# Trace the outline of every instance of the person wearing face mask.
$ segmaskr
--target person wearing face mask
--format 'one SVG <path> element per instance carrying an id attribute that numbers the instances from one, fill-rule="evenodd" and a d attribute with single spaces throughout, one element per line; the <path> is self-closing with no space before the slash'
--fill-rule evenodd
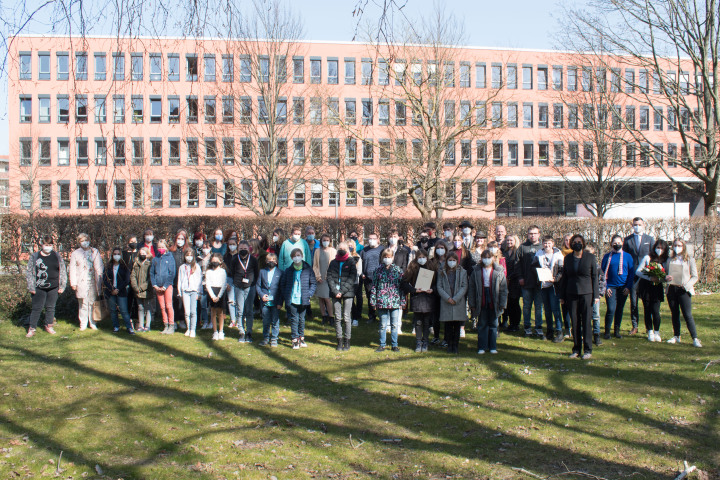
<path id="1" fill-rule="evenodd" d="M 416 340 L 415 353 L 427 352 L 429 343 L 429 332 L 432 321 L 433 312 L 436 308 L 437 302 L 436 284 L 437 280 L 437 270 L 435 262 L 429 258 L 428 252 L 420 247 L 416 253 L 415 258 L 410 263 L 407 269 L 403 275 L 401 285 L 404 292 L 410 295 L 410 302 L 407 310 L 413 313 L 413 318 Z M 420 269 L 430 270 L 433 274 L 433 278 L 431 283 L 431 287 L 427 290 L 416 289 L 415 287 Z"/>
<path id="2" fill-rule="evenodd" d="M 481 258 L 482 254 L 485 250 L 486 237 L 485 232 L 479 231 L 474 236 L 471 244 L 468 248 L 469 257 L 467 261 L 467 269 L 469 273 L 475 265 L 479 265 L 482 263 Z"/>
<path id="3" fill-rule="evenodd" d="M 461 223 L 458 227 L 461 233 L 461 237 L 464 244 L 467 249 L 471 249 L 473 242 L 473 232 L 474 226 L 470 222 L 466 220 Z M 486 238 L 488 236 L 483 232 L 482 232 Z M 462 258 L 461 261 L 462 264 Z"/>
<path id="4" fill-rule="evenodd" d="M 505 240 L 506 249 L 504 255 L 507 270 L 508 298 L 507 304 L 508 322 L 507 332 L 511 333 L 518 332 L 522 313 L 520 302 L 522 295 L 521 287 L 519 281 L 520 277 L 518 249 L 520 243 L 519 238 L 515 235 L 508 235 Z"/>
<path id="5" fill-rule="evenodd" d="M 654 244 L 650 254 L 643 257 L 635 273 L 639 279 L 637 283 L 638 297 L 643 301 L 644 319 L 649 342 L 661 342 L 660 327 L 661 320 L 660 313 L 660 308 L 661 304 L 664 300 L 664 295 L 665 285 L 655 277 L 648 276 L 643 270 L 651 263 L 657 263 L 664 266 L 669 256 L 669 250 L 667 242 L 659 238 Z"/>
<path id="6" fill-rule="evenodd" d="M 363 283 L 366 296 L 369 302 L 371 294 L 372 281 L 375 270 L 380 266 L 381 260 L 380 256 L 383 250 L 383 246 L 379 246 L 379 239 L 377 233 L 370 233 L 368 236 L 368 243 L 360 254 L 362 262 L 362 274 L 361 278 Z M 368 323 L 374 323 L 377 319 L 376 309 L 368 303 Z"/>
<path id="7" fill-rule="evenodd" d="M 241 240 L 238 245 L 238 254 L 232 258 L 232 262 L 229 267 L 229 275 L 232 279 L 236 312 L 236 316 L 239 332 L 239 343 L 253 343 L 252 331 L 254 318 L 254 302 L 256 285 L 259 274 L 259 266 L 257 260 L 250 253 L 250 248 L 249 243 L 245 240 Z"/>
<path id="8" fill-rule="evenodd" d="M 259 273 L 259 278 L 256 284 L 256 292 L 262 303 L 263 335 L 263 339 L 258 346 L 269 346 L 274 348 L 278 346 L 279 330 L 279 309 L 278 298 L 281 278 L 282 274 L 277 267 L 277 256 L 273 253 L 269 253 L 266 258 L 266 265 Z"/>
<path id="9" fill-rule="evenodd" d="M 673 247 L 669 257 L 666 261 L 664 267 L 666 272 L 670 272 L 670 264 L 682 267 L 682 279 L 674 279 L 671 274 L 665 278 L 668 283 L 667 296 L 668 306 L 671 312 L 673 331 L 673 337 L 666 342 L 670 344 L 676 344 L 681 342 L 681 334 L 680 313 L 682 313 L 693 342 L 693 346 L 700 348 L 702 345 L 698 337 L 695 323 L 692 313 L 691 297 L 695 294 L 694 286 L 698 279 L 698 274 L 695 260 L 688 250 L 685 242 L 677 238 L 673 243 Z"/>
<path id="10" fill-rule="evenodd" d="M 482 354 L 489 350 L 491 354 L 497 354 L 497 344 L 498 322 L 507 305 L 508 290 L 507 283 L 503 267 L 496 263 L 493 255 L 488 249 L 482 253 L 480 264 L 474 267 L 468 278 L 468 302 L 472 316 L 478 318 L 477 332 L 478 330 L 477 353 Z"/>
<path id="11" fill-rule="evenodd" d="M 199 296 L 199 319 L 202 320 L 202 329 L 212 329 L 212 325 L 210 321 L 209 306 L 209 295 L 207 289 L 205 286 L 205 275 L 209 266 L 210 260 L 212 256 L 212 247 L 208 244 L 204 243 L 200 249 L 200 251 L 197 262 L 199 263 L 202 270 L 203 278 L 203 286 L 201 294 Z"/>
<path id="12" fill-rule="evenodd" d="M 350 255 L 348 242 L 341 242 L 338 246 L 335 258 L 330 262 L 327 272 L 326 282 L 328 286 L 334 310 L 334 322 L 337 340 L 337 351 L 348 351 L 350 347 L 352 320 L 351 315 L 357 277 L 357 268 L 354 260 Z"/>
<path id="13" fill-rule="evenodd" d="M 520 275 L 519 282 L 522 288 L 523 310 L 523 317 L 525 333 L 526 338 L 535 335 L 544 340 L 545 336 L 542 326 L 542 293 L 538 283 L 536 270 L 533 264 L 537 251 L 542 248 L 540 241 L 540 231 L 538 226 L 532 224 L 527 231 L 527 241 L 519 246 L 517 254 L 519 258 L 518 265 Z M 533 305 L 535 309 L 535 332 L 531 327 L 531 316 Z"/>
<path id="14" fill-rule="evenodd" d="M 356 276 L 354 288 L 354 298 L 351 313 L 352 323 L 352 327 L 358 327 L 362 312 L 363 306 L 363 284 L 361 280 L 363 266 L 361 257 L 355 248 L 355 242 L 349 240 L 348 244 L 349 254 L 355 263 L 356 269 Z"/>
<path id="15" fill-rule="evenodd" d="M 597 262 L 595 255 L 585 250 L 586 245 L 583 235 L 575 234 L 571 239 L 570 244 L 574 252 L 563 259 L 562 273 L 558 290 L 561 303 L 567 303 L 572 322 L 572 327 L 574 343 L 571 358 L 591 359 L 592 355 L 592 343 L 591 339 L 592 327 L 592 313 L 593 303 L 599 302 L 599 292 Z"/>
<path id="16" fill-rule="evenodd" d="M 128 238 L 127 248 L 123 252 L 123 261 L 130 271 L 132 273 L 138 253 L 138 244 L 137 237 L 133 235 Z M 138 313 L 138 301 L 134 291 L 131 287 L 128 291 L 128 310 L 131 314 L 131 318 L 136 318 Z"/>
<path id="17" fill-rule="evenodd" d="M 621 338 L 620 330 L 625 302 L 633 287 L 635 275 L 635 263 L 631 255 L 623 249 L 623 240 L 621 236 L 616 234 L 611 237 L 611 251 L 605 254 L 601 263 L 601 269 L 604 273 L 606 284 L 605 296 L 606 300 L 605 331 L 604 339 L 611 339 L 610 326 L 614 323 L 614 337 Z"/>
<path id="18" fill-rule="evenodd" d="M 237 310 L 235 300 L 235 294 L 233 286 L 233 279 L 228 270 L 227 280 L 228 286 L 226 290 L 227 294 L 227 302 L 228 312 L 230 316 L 230 321 L 229 328 L 237 328 L 237 317 L 236 319 Z M 227 243 L 227 250 L 223 258 L 223 263 L 228 269 L 232 265 L 233 259 L 238 253 L 238 240 L 236 235 L 233 231 L 233 235 L 228 238 Z"/>
<path id="19" fill-rule="evenodd" d="M 165 328 L 161 333 L 166 334 L 174 334 L 175 328 L 173 302 L 173 286 L 176 275 L 176 269 L 174 257 L 168 249 L 166 240 L 162 239 L 157 242 L 157 249 L 158 255 L 152 259 L 152 263 L 150 271 L 150 279 L 155 292 Z"/>
<path id="20" fill-rule="evenodd" d="M 280 252 L 281 246 L 285 243 L 285 234 L 283 228 L 276 228 L 269 239 L 269 245 L 267 249 L 267 253 L 275 253 L 277 256 Z"/>
<path id="21" fill-rule="evenodd" d="M 310 253 L 309 245 L 301 238 L 302 229 L 298 226 L 293 226 L 291 229 L 291 233 L 290 237 L 284 241 L 278 253 L 278 267 L 283 271 L 287 270 L 293 263 L 291 256 L 291 252 L 298 247 L 302 251 L 304 260 L 311 262 L 313 258 Z"/>
<path id="22" fill-rule="evenodd" d="M 540 286 L 545 314 L 545 320 L 547 328 L 547 332 L 546 337 L 552 339 L 553 342 L 558 343 L 564 341 L 563 324 L 559 302 L 556 293 L 556 287 L 562 267 L 563 257 L 559 249 L 555 248 L 552 235 L 548 235 L 543 238 L 543 248 L 537 251 L 533 264 L 535 268 L 546 269 L 550 274 L 551 280 L 541 282 Z"/>
<path id="23" fill-rule="evenodd" d="M 441 305 L 440 297 L 436 295 L 436 307 L 433 309 L 432 318 L 433 340 L 429 343 L 443 348 L 447 347 L 447 343 L 441 339 L 440 307 Z M 438 272 L 445 268 L 446 259 L 450 248 L 444 239 L 438 239 L 430 255 L 436 266 Z"/>
<path id="24" fill-rule="evenodd" d="M 310 257 L 308 258 L 313 258 L 315 249 L 319 247 L 321 243 L 316 237 L 316 232 L 313 226 L 308 225 L 305 229 L 305 237 L 304 239 L 308 246 L 310 253 Z"/>
<path id="25" fill-rule="evenodd" d="M 196 258 L 199 259 L 203 257 L 203 253 L 202 251 L 204 247 L 205 247 L 207 243 L 205 234 L 201 231 L 196 231 L 193 236 L 193 245 L 192 245 L 194 249 L 196 254 Z"/>
<path id="26" fill-rule="evenodd" d="M 158 255 L 157 248 L 154 242 L 154 234 L 152 229 L 146 229 L 143 235 L 143 240 L 144 242 L 142 246 L 148 248 L 149 253 L 152 258 Z"/>
<path id="27" fill-rule="evenodd" d="M 458 256 L 454 251 L 447 255 L 446 267 L 438 272 L 437 290 L 441 300 L 440 313 L 440 321 L 445 327 L 445 339 L 447 343 L 447 352 L 455 354 L 459 353 L 460 329 L 467 318 L 466 299 L 468 287 L 468 275 L 460 265 Z"/>
<path id="28" fill-rule="evenodd" d="M 135 334 L 128 309 L 127 300 L 127 293 L 130 282 L 130 272 L 122 259 L 122 250 L 119 246 L 112 250 L 111 261 L 107 265 L 104 271 L 102 288 L 104 297 L 108 303 L 108 307 L 113 326 L 113 332 L 116 333 L 120 330 L 117 310 L 119 309 L 127 330 L 128 334 Z"/>
<path id="29" fill-rule="evenodd" d="M 355 246 L 354 250 L 359 254 L 364 248 L 364 246 L 360 243 L 359 238 L 358 232 L 354 230 L 352 230 L 349 235 L 350 242 L 351 240 L 355 245 Z"/>
<path id="30" fill-rule="evenodd" d="M 373 272 L 371 292 L 368 303 L 375 308 L 380 319 L 379 338 L 379 346 L 375 352 L 381 352 L 385 349 L 386 343 L 387 327 L 390 326 L 392 351 L 399 352 L 398 341 L 398 331 L 400 327 L 401 317 L 406 300 L 401 288 L 401 283 L 403 272 L 394 262 L 395 253 L 389 248 L 385 248 L 381 255 L 381 265 Z"/>
<path id="31" fill-rule="evenodd" d="M 279 307 L 285 306 L 291 329 L 292 349 L 307 348 L 305 341 L 305 317 L 310 304 L 310 300 L 315 293 L 317 284 L 315 274 L 309 264 L 303 260 L 303 248 L 295 248 L 290 252 L 292 263 L 282 274 L 279 290 L 280 292 Z"/>
<path id="32" fill-rule="evenodd" d="M 138 255 L 132 268 L 130 278 L 131 288 L 134 292 L 138 300 L 138 319 L 136 332 L 149 332 L 151 328 L 152 319 L 155 309 L 155 295 L 150 280 L 150 269 L 152 264 L 152 260 L 146 247 L 139 248 Z"/>
<path id="33" fill-rule="evenodd" d="M 183 304 L 184 308 L 185 321 L 187 325 L 187 329 L 185 335 L 195 339 L 196 334 L 198 295 L 202 288 L 202 281 L 203 279 L 202 268 L 197 264 L 194 249 L 190 246 L 186 246 L 183 252 L 183 264 L 179 267 L 178 274 L 178 283 L 177 288 Z"/>
<path id="34" fill-rule="evenodd" d="M 629 254 L 633 260 L 634 265 L 638 265 L 643 257 L 650 254 L 652 246 L 656 241 L 653 236 L 644 233 L 645 225 L 643 218 L 639 217 L 634 217 L 632 223 L 633 233 L 624 238 L 622 245 L 622 249 Z M 629 335 L 635 335 L 638 330 L 639 318 L 637 285 L 634 285 L 635 288 L 630 288 L 631 318 L 632 328 Z"/>
<path id="35" fill-rule="evenodd" d="M 394 257 L 393 262 L 404 272 L 409 262 L 411 252 L 410 248 L 402 245 L 399 232 L 395 227 L 389 231 L 387 249 L 393 251 Z"/>
<path id="36" fill-rule="evenodd" d="M 224 241 L 224 236 L 222 228 L 218 228 L 214 230 L 211 246 L 212 244 L 212 253 L 218 253 L 221 255 L 221 259 L 225 255 L 227 251 L 227 247 Z"/>
<path id="37" fill-rule="evenodd" d="M 37 327 L 43 308 L 45 309 L 45 330 L 51 334 L 55 334 L 54 325 L 54 313 L 58 296 L 64 291 L 67 281 L 67 275 L 66 266 L 60 255 L 53 248 L 53 238 L 49 235 L 44 235 L 40 243 L 40 249 L 32 254 L 28 260 L 26 275 L 28 290 L 32 298 L 32 310 L 28 320 L 26 337 L 30 338 L 35 335 Z"/>
<path id="38" fill-rule="evenodd" d="M 331 238 L 329 234 L 322 234 L 320 242 L 320 247 L 316 249 L 314 255 L 312 263 L 314 272 L 316 277 L 317 287 L 315 294 L 318 298 L 322 320 L 322 324 L 333 325 L 333 302 L 331 298 L 329 286 L 327 282 L 328 269 L 330 263 L 337 253 L 336 249 L 331 246 Z"/>
<path id="39" fill-rule="evenodd" d="M 222 256 L 218 253 L 211 253 L 210 261 L 207 269 L 205 273 L 205 287 L 208 293 L 210 313 L 212 323 L 213 333 L 212 340 L 218 341 L 225 339 L 224 330 L 224 323 L 225 293 L 227 289 L 227 274 L 226 267 L 222 261 Z"/>
<path id="40" fill-rule="evenodd" d="M 443 225 L 443 236 L 442 240 L 443 240 L 448 243 L 452 243 L 453 239 L 455 235 L 455 225 L 451 223 L 446 223 L 444 224 Z"/>
<path id="41" fill-rule="evenodd" d="M 93 316 L 93 307 L 102 289 L 102 276 L 104 268 L 101 256 L 98 250 L 90 246 L 90 236 L 82 232 L 76 239 L 81 246 L 71 253 L 68 272 L 70 285 L 75 294 L 79 304 L 78 313 L 79 322 L 81 332 L 89 326 L 93 331 L 97 329 Z"/>
<path id="42" fill-rule="evenodd" d="M 182 329 L 186 329 L 187 325 L 185 321 L 185 314 L 181 295 L 180 295 L 177 283 L 178 283 L 178 274 L 180 266 L 184 264 L 183 251 L 187 243 L 188 234 L 186 230 L 181 228 L 176 234 L 174 243 L 168 249 L 173 256 L 176 264 L 176 275 L 173 286 L 175 294 L 173 298 L 174 321 L 178 328 Z"/>

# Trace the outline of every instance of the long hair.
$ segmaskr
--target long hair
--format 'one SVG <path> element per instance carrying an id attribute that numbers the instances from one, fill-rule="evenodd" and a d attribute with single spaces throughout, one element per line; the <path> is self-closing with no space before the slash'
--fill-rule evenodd
<path id="1" fill-rule="evenodd" d="M 514 245 L 512 248 L 508 248 L 507 252 L 510 256 L 515 254 L 520 245 L 520 241 L 518 236 L 516 235 L 510 235 L 506 236 L 506 242 L 508 238 L 512 238 L 514 241 Z M 507 246 L 507 241 L 506 244 Z"/>
<path id="2" fill-rule="evenodd" d="M 183 262 L 188 255 L 192 255 L 193 259 L 190 265 L 191 265 L 191 273 L 194 273 L 196 270 L 197 264 L 195 256 L 195 252 L 194 248 L 188 245 L 187 245 L 183 251 Z"/>
<path id="3" fill-rule="evenodd" d="M 403 280 L 412 283 L 415 281 L 420 268 L 423 268 L 435 271 L 436 269 L 436 265 L 433 259 L 430 259 L 427 251 L 421 248 L 417 250 L 415 258 L 410 262 L 403 276 Z M 427 263 L 423 266 L 420 265 L 417 260 L 419 254 L 420 255 L 427 259 Z"/>
<path id="4" fill-rule="evenodd" d="M 652 262 L 664 263 L 668 259 L 670 252 L 668 245 L 666 241 L 662 239 L 658 239 L 654 244 L 649 254 L 650 260 Z M 663 253 L 658 256 L 655 250 L 658 248 L 663 248 Z"/>

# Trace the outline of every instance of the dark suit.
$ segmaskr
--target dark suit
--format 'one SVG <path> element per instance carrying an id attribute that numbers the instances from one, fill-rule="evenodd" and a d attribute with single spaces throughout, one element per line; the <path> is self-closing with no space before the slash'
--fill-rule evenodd
<path id="1" fill-rule="evenodd" d="M 592 353 L 592 309 L 594 301 L 599 298 L 598 268 L 596 257 L 588 252 L 583 252 L 576 269 L 576 261 L 572 252 L 565 257 L 559 289 L 559 298 L 563 300 L 567 306 L 571 317 L 574 343 L 573 352 L 580 355 L 584 352 Z"/>
<path id="2" fill-rule="evenodd" d="M 631 255 L 634 261 L 634 265 L 637 267 L 644 256 L 649 255 L 651 249 L 655 242 L 654 237 L 644 233 L 640 237 L 639 246 L 638 244 L 635 233 L 625 237 L 623 244 L 623 250 Z M 634 287 L 630 289 L 631 309 L 631 320 L 633 328 L 637 328 L 639 319 L 638 302 L 637 289 Z"/>

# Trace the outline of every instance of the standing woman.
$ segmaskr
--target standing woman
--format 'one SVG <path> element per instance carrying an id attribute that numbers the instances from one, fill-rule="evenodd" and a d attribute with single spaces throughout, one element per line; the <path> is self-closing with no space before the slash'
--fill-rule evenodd
<path id="1" fill-rule="evenodd" d="M 681 286 L 669 284 L 667 295 L 668 305 L 671 311 L 674 336 L 666 342 L 672 344 L 680 343 L 681 339 L 681 328 L 679 315 L 681 310 L 695 347 L 703 347 L 697 335 L 695 323 L 692 314 L 691 297 L 695 294 L 694 285 L 698 280 L 698 276 L 696 262 L 692 255 L 688 252 L 686 244 L 683 240 L 677 239 L 673 243 L 673 250 L 665 266 L 666 273 L 669 269 L 671 264 L 682 265 L 684 282 Z M 666 278 L 668 282 L 673 283 L 673 277 L 669 275 Z"/>
<path id="2" fill-rule="evenodd" d="M 212 250 L 210 245 L 204 242 L 200 249 L 200 253 L 197 261 L 200 265 L 203 276 L 203 288 L 201 293 L 199 296 L 199 302 L 200 310 L 199 318 L 203 321 L 202 329 L 211 329 L 212 327 L 209 316 L 209 297 L 207 289 L 205 286 L 205 275 L 209 266 L 210 261 L 212 254 Z"/>
<path id="3" fill-rule="evenodd" d="M 123 251 L 123 261 L 131 273 L 132 273 L 138 253 L 138 247 L 137 236 L 129 236 L 127 249 Z M 128 288 L 128 310 L 132 319 L 137 315 L 138 303 L 135 292 L 132 288 Z"/>
<path id="4" fill-rule="evenodd" d="M 227 274 L 227 280 L 228 286 L 226 290 L 227 292 L 227 301 L 226 301 L 230 317 L 230 321 L 229 328 L 235 328 L 237 325 L 237 306 L 235 300 L 235 294 L 234 290 L 232 277 L 228 269 Z M 227 269 L 231 267 L 234 257 L 237 256 L 238 250 L 238 241 L 237 236 L 230 236 L 227 241 L 227 251 L 223 257 L 223 262 Z"/>
<path id="5" fill-rule="evenodd" d="M 356 265 L 357 275 L 354 291 L 354 298 L 351 315 L 352 319 L 352 327 L 357 327 L 362 314 L 363 304 L 363 292 L 361 278 L 363 269 L 361 256 L 357 251 L 357 243 L 351 239 L 348 243 L 348 247 L 349 253 Z"/>
<path id="6" fill-rule="evenodd" d="M 438 239 L 432 249 L 431 257 L 435 264 L 436 272 L 439 272 L 444 269 L 449 247 L 445 240 Z M 441 340 L 440 327 L 440 297 L 435 294 L 435 307 L 433 310 L 432 317 L 433 339 L 430 343 L 434 345 L 438 345 L 442 347 L 446 347 L 447 343 Z"/>
<path id="7" fill-rule="evenodd" d="M 478 316 L 478 327 L 477 354 L 484 354 L 488 348 L 491 354 L 497 354 L 497 342 L 498 320 L 506 308 L 507 300 L 507 284 L 503 268 L 498 264 L 490 251 L 486 250 L 481 258 L 481 264 L 474 268 L 469 277 L 468 302 L 473 316 Z"/>
<path id="8" fill-rule="evenodd" d="M 454 236 L 453 244 L 453 248 L 450 249 L 450 252 L 454 252 L 458 259 L 460 266 L 466 269 L 466 271 L 472 268 L 470 251 L 469 251 L 464 242 L 463 236 L 458 234 Z"/>
<path id="9" fill-rule="evenodd" d="M 519 281 L 521 277 L 519 262 L 519 258 L 517 254 L 517 250 L 520 244 L 519 238 L 515 235 L 510 235 L 505 238 L 506 250 L 504 253 L 504 258 L 506 263 L 507 273 L 508 294 L 507 309 L 509 326 L 507 332 L 518 332 L 521 319 L 522 311 L 520 305 L 520 299 L 522 295 L 521 288 Z"/>
<path id="10" fill-rule="evenodd" d="M 205 285 L 208 293 L 211 318 L 213 330 L 213 340 L 221 340 L 225 339 L 223 326 L 224 322 L 224 314 L 225 292 L 227 288 L 227 273 L 222 261 L 222 256 L 218 253 L 213 253 L 208 268 L 205 273 Z"/>
<path id="11" fill-rule="evenodd" d="M 212 241 L 212 253 L 218 253 L 223 257 L 227 251 L 227 246 L 223 241 L 224 239 L 223 230 L 220 228 L 215 229 Z"/>
<path id="12" fill-rule="evenodd" d="M 507 263 L 505 258 L 497 241 L 492 240 L 488 244 L 488 249 L 493 259 L 493 264 L 501 266 L 504 274 L 507 278 Z M 478 264 L 482 263 L 481 260 Z"/>
<path id="13" fill-rule="evenodd" d="M 201 268 L 196 261 L 194 249 L 188 245 L 183 252 L 184 262 L 180 267 L 178 273 L 178 291 L 183 303 L 187 328 L 185 335 L 194 338 L 196 335 L 197 315 L 198 295 L 202 288 L 202 281 L 203 277 Z"/>
<path id="14" fill-rule="evenodd" d="M 394 263 L 394 250 L 385 247 L 381 254 L 381 264 L 373 274 L 369 304 L 375 308 L 380 319 L 379 340 L 379 346 L 375 352 L 381 352 L 385 349 L 387 328 L 391 326 L 391 344 L 393 353 L 399 351 L 398 342 L 398 332 L 400 325 L 402 310 L 405 305 L 406 300 L 401 288 L 401 281 L 403 273 L 402 269 Z"/>
<path id="15" fill-rule="evenodd" d="M 357 282 L 357 269 L 354 259 L 350 256 L 348 242 L 341 242 L 338 246 L 336 257 L 329 264 L 327 275 L 327 282 L 334 309 L 334 319 L 337 341 L 337 351 L 348 351 L 350 346 L 352 319 L 351 315 L 353 300 L 355 296 L 355 289 Z M 343 332 L 343 322 L 345 327 Z"/>
<path id="16" fill-rule="evenodd" d="M 185 317 L 182 300 L 181 296 L 179 292 L 177 283 L 178 279 L 177 273 L 180 267 L 184 262 L 183 255 L 183 251 L 186 244 L 188 235 L 186 230 L 181 228 L 176 234 L 175 241 L 169 248 L 170 253 L 172 254 L 176 265 L 176 275 L 173 283 L 175 295 L 173 297 L 174 321 L 176 325 L 181 328 L 187 328 L 185 321 Z"/>
<path id="17" fill-rule="evenodd" d="M 196 231 L 193 236 L 194 247 L 197 258 L 201 258 L 203 255 L 202 251 L 207 241 L 205 235 L 202 231 Z"/>
<path id="18" fill-rule="evenodd" d="M 308 347 L 304 340 L 305 322 L 305 317 L 310 305 L 310 300 L 316 290 L 316 276 L 309 264 L 304 261 L 304 251 L 300 248 L 296 248 L 291 251 L 290 256 L 292 263 L 282 274 L 280 282 L 280 296 L 278 308 L 285 304 L 287 315 L 291 328 L 292 349 L 296 349 Z"/>
<path id="19" fill-rule="evenodd" d="M 165 239 L 160 239 L 157 244 L 157 256 L 153 258 L 150 273 L 150 279 L 157 298 L 165 328 L 161 333 L 166 334 L 171 334 L 175 333 L 174 313 L 172 300 L 173 296 L 173 287 L 176 271 L 174 256 L 167 250 L 167 243 Z"/>
<path id="20" fill-rule="evenodd" d="M 404 291 L 410 295 L 410 302 L 408 310 L 413 312 L 413 320 L 416 339 L 415 353 L 427 352 L 429 343 L 429 332 L 433 314 L 437 303 L 437 295 L 436 291 L 437 277 L 437 269 L 436 264 L 433 260 L 429 259 L 428 252 L 420 247 L 416 252 L 415 258 L 410 263 L 402 278 L 402 287 Z M 415 288 L 417 280 L 418 274 L 421 268 L 429 270 L 433 272 L 433 276 L 430 288 L 425 290 Z"/>
<path id="21" fill-rule="evenodd" d="M 267 251 L 269 253 L 274 253 L 277 255 L 279 255 L 282 246 L 286 239 L 283 228 L 276 228 L 273 232 Z"/>
<path id="22" fill-rule="evenodd" d="M 45 309 L 45 330 L 52 335 L 56 333 L 53 327 L 55 307 L 58 296 L 66 289 L 67 275 L 65 263 L 57 252 L 53 250 L 53 238 L 49 235 L 44 235 L 41 241 L 40 250 L 30 256 L 26 275 L 28 290 L 32 297 L 32 309 L 29 319 L 29 324 L 26 337 L 29 338 L 35 335 L 42 310 Z"/>
<path id="23" fill-rule="evenodd" d="M 142 246 L 147 247 L 150 257 L 152 258 L 156 257 L 158 254 L 156 245 L 154 243 L 154 233 L 152 229 L 146 229 L 143 236 L 144 242 Z"/>
<path id="24" fill-rule="evenodd" d="M 134 292 L 138 300 L 138 319 L 136 331 L 141 332 L 149 332 L 151 328 L 152 319 L 155 309 L 155 295 L 150 280 L 150 272 L 152 261 L 149 251 L 146 247 L 142 247 L 139 251 L 131 272 L 131 287 Z"/>
<path id="25" fill-rule="evenodd" d="M 657 263 L 666 267 L 669 254 L 667 242 L 659 238 L 655 243 L 650 251 L 649 255 L 644 256 L 641 260 L 636 271 L 636 275 L 641 279 L 638 281 L 637 290 L 638 296 L 642 301 L 643 305 L 645 325 L 648 333 L 648 341 L 653 342 L 660 342 L 661 338 L 659 330 L 661 321 L 660 312 L 660 306 L 664 299 L 664 293 L 665 287 L 661 281 L 656 277 L 646 275 L 642 270 L 651 263 Z"/>
<path id="26" fill-rule="evenodd" d="M 606 282 L 606 302 L 607 308 L 605 318 L 605 339 L 611 339 L 610 326 L 614 321 L 614 337 L 621 338 L 620 330 L 624 305 L 634 286 L 635 265 L 632 256 L 623 250 L 623 238 L 616 234 L 611 237 L 611 251 L 605 254 L 602 260 L 601 266 Z"/>
<path id="27" fill-rule="evenodd" d="M 445 338 L 448 345 L 447 349 L 448 353 L 458 353 L 461 327 L 467 318 L 466 301 L 468 286 L 468 279 L 466 271 L 459 266 L 459 259 L 456 252 L 452 252 L 448 255 L 445 268 L 440 270 L 437 286 L 438 293 L 441 299 L 440 320 L 445 326 Z"/>
<path id="28" fill-rule="evenodd" d="M 322 234 L 320 247 L 315 250 L 313 261 L 313 270 L 315 274 L 317 285 L 316 295 L 319 301 L 323 324 L 331 324 L 333 303 L 330 297 L 330 290 L 327 281 L 327 274 L 329 265 L 332 259 L 336 257 L 337 253 L 336 249 L 331 246 L 331 238 L 329 234 Z"/>
<path id="29" fill-rule="evenodd" d="M 102 288 L 103 261 L 99 252 L 96 248 L 90 246 L 90 238 L 88 234 L 82 233 L 77 236 L 80 247 L 71 253 L 69 269 L 69 279 L 71 287 L 75 293 L 79 303 L 79 310 L 78 314 L 81 331 L 85 330 L 88 326 L 95 331 L 97 328 L 93 320 L 93 306 Z"/>
<path id="30" fill-rule="evenodd" d="M 594 302 L 599 302 L 599 293 L 597 263 L 595 255 L 585 251 L 585 241 L 583 235 L 575 234 L 570 241 L 573 253 L 566 256 L 563 261 L 563 267 L 559 290 L 560 302 L 567 304 L 572 323 L 574 342 L 571 358 L 577 358 L 582 355 L 582 359 L 590 359 L 592 355 L 592 311 Z"/>
<path id="31" fill-rule="evenodd" d="M 111 261 L 106 267 L 103 276 L 103 294 L 108 303 L 108 307 L 113 326 L 113 332 L 116 333 L 120 330 L 117 311 L 119 309 L 126 327 L 128 333 L 134 335 L 131 318 L 128 309 L 127 297 L 128 288 L 130 284 L 130 272 L 126 266 L 122 259 L 122 251 L 119 246 L 113 249 L 111 256 Z"/>

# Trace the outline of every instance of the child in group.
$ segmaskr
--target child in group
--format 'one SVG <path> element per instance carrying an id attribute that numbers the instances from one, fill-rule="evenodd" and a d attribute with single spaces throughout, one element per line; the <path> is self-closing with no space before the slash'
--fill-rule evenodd
<path id="1" fill-rule="evenodd" d="M 427 352 L 429 341 L 429 332 L 432 321 L 432 317 L 433 311 L 437 302 L 436 284 L 437 280 L 437 268 L 434 260 L 429 258 L 428 252 L 424 248 L 420 248 L 416 251 L 414 260 L 410 262 L 407 269 L 403 275 L 402 284 L 403 291 L 410 294 L 410 303 L 408 307 L 409 311 L 413 312 L 413 318 L 416 340 L 415 353 Z M 433 272 L 433 277 L 429 289 L 425 290 L 416 289 L 416 285 L 418 274 L 421 268 Z"/>
<path id="2" fill-rule="evenodd" d="M 260 271 L 258 281 L 256 285 L 256 292 L 262 303 L 263 335 L 263 340 L 258 344 L 261 346 L 277 347 L 279 334 L 279 308 L 277 301 L 282 273 L 277 266 L 277 255 L 274 253 L 267 253 L 265 267 Z"/>
<path id="3" fill-rule="evenodd" d="M 281 277 L 279 306 L 286 305 L 287 313 L 291 328 L 292 349 L 307 348 L 304 336 L 306 314 L 310 305 L 310 299 L 315 293 L 317 284 L 315 274 L 312 268 L 304 259 L 304 251 L 300 248 L 294 248 L 290 254 L 292 264 L 286 268 Z"/>
<path id="4" fill-rule="evenodd" d="M 213 253 L 207 270 L 205 273 L 205 284 L 209 298 L 210 311 L 213 330 L 213 340 L 223 340 L 225 337 L 223 329 L 224 319 L 224 312 L 225 292 L 227 288 L 227 275 L 226 270 L 223 264 L 221 253 Z"/>
<path id="5" fill-rule="evenodd" d="M 481 264 L 475 266 L 469 276 L 468 302 L 473 316 L 478 316 L 478 331 L 477 354 L 483 354 L 489 349 L 491 354 L 497 354 L 497 334 L 499 319 L 507 305 L 508 289 L 503 267 L 495 261 L 493 253 L 488 249 L 481 254 Z"/>
<path id="6" fill-rule="evenodd" d="M 152 319 L 155 309 L 155 301 L 154 290 L 151 285 L 150 280 L 150 269 L 152 261 L 148 247 L 142 247 L 139 250 L 131 271 L 131 286 L 138 300 L 138 319 L 136 332 L 150 332 Z"/>
<path id="7" fill-rule="evenodd" d="M 150 279 L 156 295 L 165 327 L 162 334 L 172 334 L 175 332 L 174 311 L 172 302 L 174 281 L 176 273 L 176 267 L 175 260 L 171 252 L 167 248 L 167 241 L 163 239 L 158 241 L 156 250 L 157 254 L 152 260 L 152 264 L 150 270 Z"/>
<path id="8" fill-rule="evenodd" d="M 468 287 L 468 277 L 466 272 L 459 264 L 458 254 L 454 251 L 447 254 L 447 260 L 444 268 L 440 270 L 437 286 L 438 293 L 441 299 L 440 314 L 440 322 L 444 323 L 448 353 L 459 354 L 460 328 L 467 319 L 466 298 Z"/>
<path id="9" fill-rule="evenodd" d="M 194 249 L 190 246 L 186 246 L 183 252 L 184 263 L 180 266 L 178 274 L 178 291 L 183 303 L 187 328 L 185 335 L 194 338 L 196 335 L 197 313 L 198 295 L 202 288 L 202 270 L 196 261 Z"/>

